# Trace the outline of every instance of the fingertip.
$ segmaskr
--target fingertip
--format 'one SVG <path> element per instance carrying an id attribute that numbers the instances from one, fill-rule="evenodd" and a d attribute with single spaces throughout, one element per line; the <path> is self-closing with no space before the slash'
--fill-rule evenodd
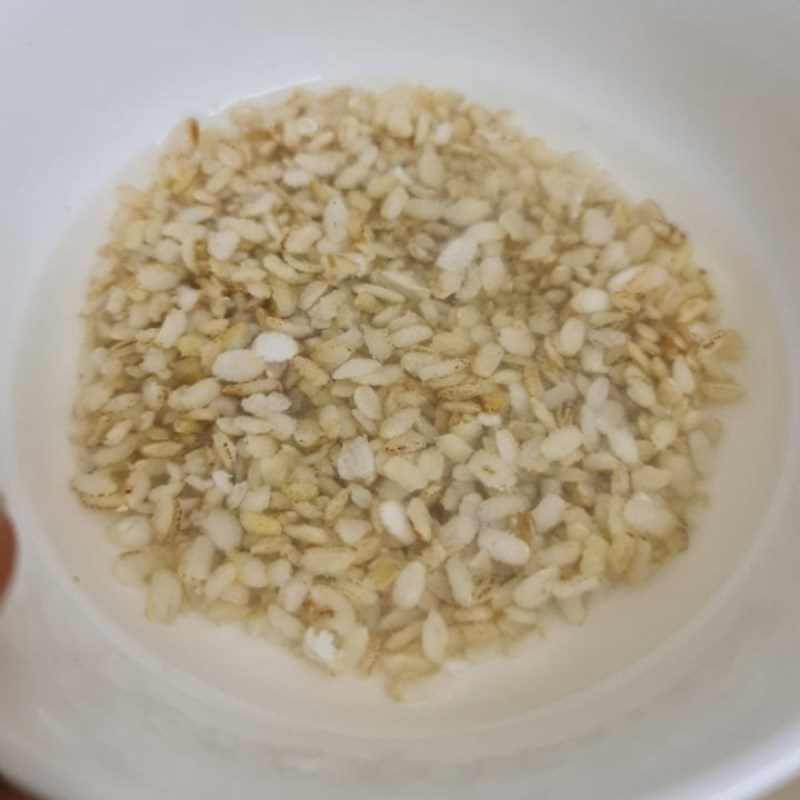
<path id="1" fill-rule="evenodd" d="M 7 517 L 0 513 L 0 596 L 4 592 L 10 580 L 13 568 L 15 553 L 15 541 L 13 529 L 10 522 Z"/>

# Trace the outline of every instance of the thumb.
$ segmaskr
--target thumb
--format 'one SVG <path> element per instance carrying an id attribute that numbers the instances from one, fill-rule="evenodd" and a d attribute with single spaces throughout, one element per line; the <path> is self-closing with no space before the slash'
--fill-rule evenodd
<path id="1" fill-rule="evenodd" d="M 6 516 L 0 510 L 0 597 L 9 583 L 12 571 L 15 553 L 15 544 L 14 533 L 10 522 Z"/>

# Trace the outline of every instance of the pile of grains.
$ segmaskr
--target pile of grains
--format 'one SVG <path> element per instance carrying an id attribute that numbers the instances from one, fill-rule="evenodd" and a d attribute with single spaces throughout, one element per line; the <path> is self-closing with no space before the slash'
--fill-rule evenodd
<path id="1" fill-rule="evenodd" d="M 80 470 L 71 484 L 85 506 L 114 511 L 107 537 L 122 550 L 114 569 L 121 582 L 146 586 L 146 616 L 162 624 L 193 608 L 220 622 L 243 621 L 252 633 L 280 641 L 331 673 L 381 671 L 394 698 L 436 672 L 510 648 L 536 630 L 546 609 L 557 609 L 570 623 L 583 623 L 591 593 L 617 582 L 637 582 L 687 544 L 687 532 L 722 429 L 706 405 L 736 400 L 741 392 L 722 364 L 742 354 L 737 332 L 717 327 L 714 294 L 684 235 L 651 200 L 633 204 L 583 157 L 558 153 L 510 125 L 507 113 L 493 114 L 451 92 L 399 86 L 380 94 L 345 88 L 326 94 L 300 92 L 276 107 L 248 105 L 232 109 L 224 125 L 183 124 L 171 135 L 149 188 L 123 187 L 86 307 L 89 341 L 75 413 Z"/>

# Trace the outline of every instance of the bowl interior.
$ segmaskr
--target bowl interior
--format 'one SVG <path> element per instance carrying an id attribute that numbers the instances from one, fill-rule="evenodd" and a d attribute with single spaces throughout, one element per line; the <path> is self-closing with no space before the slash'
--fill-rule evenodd
<path id="1" fill-rule="evenodd" d="M 492 660 L 436 683 L 420 702 L 401 707 L 385 699 L 378 683 L 349 677 L 333 681 L 277 647 L 250 638 L 238 629 L 216 626 L 192 614 L 165 628 L 142 619 L 143 592 L 118 586 L 111 575 L 113 552 L 101 536 L 105 517 L 82 510 L 67 489 L 72 462 L 66 435 L 81 336 L 78 314 L 94 250 L 103 240 L 115 184 L 123 181 L 145 184 L 154 159 L 153 148 L 138 156 L 81 212 L 53 254 L 28 311 L 15 390 L 15 441 L 22 485 L 31 500 L 64 576 L 77 582 L 83 602 L 107 632 L 143 660 L 162 660 L 220 692 L 279 718 L 300 720 L 315 728 L 385 736 L 413 735 L 423 723 L 428 730 L 453 731 L 522 715 L 565 698 L 635 664 L 672 637 L 697 614 L 737 568 L 753 544 L 778 475 L 787 428 L 786 363 L 775 308 L 763 276 L 763 265 L 740 232 L 748 227 L 710 171 L 699 176 L 664 157 L 655 144 L 532 93 L 464 82 L 455 87 L 494 108 L 513 108 L 524 127 L 560 149 L 585 151 L 613 174 L 631 197 L 653 196 L 689 232 L 718 289 L 726 323 L 741 331 L 749 351 L 739 374 L 748 394 L 745 402 L 719 410 L 726 427 L 710 492 L 712 500 L 687 549 L 642 587 L 617 589 L 591 603 L 589 622 L 580 630 L 551 619 L 543 637 L 512 658 Z M 377 86 L 391 82 L 360 79 L 351 82 Z M 152 130 L 154 142 L 163 131 Z"/>

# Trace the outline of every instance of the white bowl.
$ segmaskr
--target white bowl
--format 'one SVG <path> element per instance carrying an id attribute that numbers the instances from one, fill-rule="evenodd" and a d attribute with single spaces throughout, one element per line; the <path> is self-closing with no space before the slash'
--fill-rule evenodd
<path id="1" fill-rule="evenodd" d="M 220 797 L 453 797 L 725 800 L 753 797 L 800 768 L 800 687 L 794 668 L 800 649 L 794 617 L 800 598 L 797 398 L 800 294 L 797 250 L 800 16 L 777 0 L 750 8 L 723 2 L 525 2 L 279 3 L 266 0 L 116 2 L 31 0 L 1 9 L 4 122 L 0 129 L 2 272 L 0 331 L 0 480 L 22 540 L 20 566 L 0 620 L 0 765 L 9 775 L 45 796 L 68 800 L 215 800 Z M 431 700 L 408 706 L 392 705 L 369 681 L 324 679 L 278 649 L 190 617 L 167 629 L 142 621 L 140 594 L 114 584 L 98 519 L 79 509 L 65 487 L 71 461 L 65 438 L 80 330 L 76 319 L 93 248 L 101 240 L 113 183 L 145 173 L 148 149 L 182 115 L 212 112 L 237 99 L 308 81 L 385 83 L 400 78 L 458 88 L 491 106 L 515 108 L 526 127 L 561 148 L 585 150 L 610 169 L 633 196 L 653 195 L 689 231 L 719 288 L 728 320 L 743 332 L 750 352 L 741 373 L 749 397 L 724 415 L 727 427 L 710 509 L 689 549 L 641 589 L 619 591 L 597 601 L 583 630 L 553 626 L 546 639 L 521 657 L 488 663 L 460 675 Z"/>

